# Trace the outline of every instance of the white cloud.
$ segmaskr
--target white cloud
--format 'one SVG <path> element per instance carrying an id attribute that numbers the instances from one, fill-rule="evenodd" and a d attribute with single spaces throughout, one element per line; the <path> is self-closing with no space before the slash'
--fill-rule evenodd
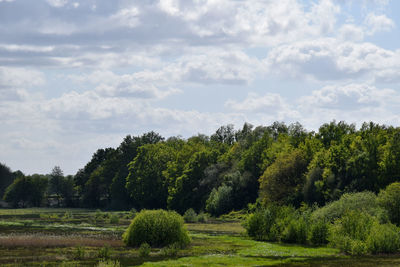
<path id="1" fill-rule="evenodd" d="M 127 8 L 124 8 L 120 10 L 115 14 L 112 15 L 111 18 L 112 21 L 116 21 L 118 22 L 120 26 L 125 27 L 133 28 L 137 27 L 140 23 L 139 15 L 140 13 L 139 9 L 136 7 L 131 7 Z"/>
<path id="2" fill-rule="evenodd" d="M 353 24 L 344 24 L 339 30 L 339 38 L 344 41 L 351 41 L 349 40 L 356 41 L 362 41 L 364 37 L 364 29 Z"/>
<path id="3" fill-rule="evenodd" d="M 389 18 L 385 15 L 377 15 L 373 13 L 368 14 L 368 15 L 365 20 L 365 23 L 369 28 L 368 34 L 372 35 L 378 32 L 387 31 L 389 31 L 396 26 L 393 20 Z"/>
<path id="4" fill-rule="evenodd" d="M 298 101 L 298 111 L 302 114 L 307 114 L 307 116 L 303 116 L 302 121 L 310 127 L 314 128 L 326 122 L 334 119 L 339 120 L 343 120 L 350 123 L 355 122 L 360 123 L 364 121 L 371 121 L 393 125 L 400 124 L 400 119 L 397 115 L 400 110 L 398 104 L 400 101 L 400 94 L 391 89 L 380 89 L 372 85 L 366 84 L 360 84 L 350 83 L 352 84 L 326 86 L 318 90 L 313 91 L 311 95 L 303 97 Z"/>
<path id="5" fill-rule="evenodd" d="M 399 57 L 399 51 L 394 51 L 386 50 L 370 43 L 361 43 L 341 42 L 332 38 L 312 41 L 299 42 L 273 48 L 266 59 L 266 63 L 269 67 L 270 71 L 286 77 L 292 77 L 304 79 L 310 78 L 320 80 L 333 80 L 356 79 L 361 77 L 374 78 L 381 71 L 400 68 Z"/>
<path id="6" fill-rule="evenodd" d="M 46 0 L 48 4 L 54 7 L 60 8 L 58 7 L 64 7 L 68 2 L 68 0 Z"/>

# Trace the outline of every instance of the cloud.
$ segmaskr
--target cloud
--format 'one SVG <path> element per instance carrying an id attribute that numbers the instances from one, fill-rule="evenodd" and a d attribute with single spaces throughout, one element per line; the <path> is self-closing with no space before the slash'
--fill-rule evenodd
<path id="1" fill-rule="evenodd" d="M 302 121 L 314 128 L 323 123 L 334 119 L 360 123 L 364 121 L 372 121 L 391 125 L 400 123 L 400 120 L 397 115 L 400 110 L 398 104 L 400 100 L 400 94 L 392 89 L 381 89 L 369 84 L 362 84 L 350 83 L 350 84 L 326 86 L 320 89 L 313 91 L 311 95 L 300 98 L 297 104 L 299 113 L 308 115 L 302 117 Z"/>
<path id="2" fill-rule="evenodd" d="M 64 7 L 67 3 L 68 5 L 68 0 L 46 0 L 49 5 L 54 7 L 58 7 L 56 8 Z"/>
<path id="3" fill-rule="evenodd" d="M 368 34 L 372 35 L 378 32 L 389 31 L 396 26 L 393 20 L 389 18 L 385 15 L 377 15 L 373 13 L 369 13 L 365 19 L 365 23 L 369 28 Z"/>
<path id="4" fill-rule="evenodd" d="M 0 101 L 21 101 L 26 99 L 30 96 L 26 89 L 29 88 L 45 84 L 45 77 L 41 72 L 34 70 L 22 68 L 18 68 L 0 67 Z"/>
<path id="5" fill-rule="evenodd" d="M 312 41 L 298 42 L 287 45 L 280 46 L 272 49 L 266 59 L 266 63 L 269 67 L 270 71 L 283 76 L 304 79 L 312 79 L 324 81 L 335 80 L 357 79 L 363 77 L 371 78 L 378 77 L 380 72 L 389 70 L 398 69 L 400 66 L 398 59 L 399 55 L 399 51 L 394 51 L 386 50 L 370 43 L 361 43 L 341 42 L 332 38 Z"/>

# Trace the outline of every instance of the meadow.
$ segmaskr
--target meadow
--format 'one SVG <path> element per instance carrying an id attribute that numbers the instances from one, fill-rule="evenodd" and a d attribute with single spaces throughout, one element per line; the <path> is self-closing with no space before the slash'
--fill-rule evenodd
<path id="1" fill-rule="evenodd" d="M 134 216 L 135 212 L 104 212 L 97 210 L 73 209 L 55 209 L 35 208 L 33 209 L 0 209 L 0 266 L 160 266 L 313 266 L 396 266 L 400 265 L 400 255 L 385 255 L 357 257 L 352 257 L 342 254 L 336 248 L 281 244 L 255 241 L 247 237 L 240 220 L 232 218 L 210 220 L 206 223 L 186 223 L 192 242 L 186 249 L 180 249 L 171 247 L 163 248 L 151 248 L 148 252 L 140 248 L 130 248 L 125 245 L 120 238 Z"/>

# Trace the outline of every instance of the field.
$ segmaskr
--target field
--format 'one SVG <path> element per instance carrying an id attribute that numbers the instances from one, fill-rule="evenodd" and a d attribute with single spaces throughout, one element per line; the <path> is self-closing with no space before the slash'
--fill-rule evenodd
<path id="1" fill-rule="evenodd" d="M 119 262 L 121 266 L 242 266 L 392 266 L 400 266 L 400 255 L 367 257 L 357 258 L 340 254 L 336 249 L 324 247 L 312 247 L 260 242 L 254 241 L 245 236 L 245 232 L 239 221 L 226 221 L 216 220 L 205 223 L 198 223 L 186 224 L 192 240 L 191 245 L 185 249 L 179 250 L 172 248 L 152 248 L 148 255 L 144 255 L 140 249 L 126 247 L 121 240 L 121 236 L 129 224 L 134 214 L 129 212 L 107 212 L 79 209 L 1 209 L 0 214 L 0 266 L 110 266 L 114 263 Z"/>

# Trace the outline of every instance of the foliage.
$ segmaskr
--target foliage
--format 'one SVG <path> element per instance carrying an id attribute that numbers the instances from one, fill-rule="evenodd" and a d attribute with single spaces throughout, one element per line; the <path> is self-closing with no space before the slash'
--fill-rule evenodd
<path id="1" fill-rule="evenodd" d="M 370 215 L 379 217 L 383 221 L 385 221 L 385 214 L 384 210 L 379 207 L 375 193 L 365 191 L 367 192 L 351 193 L 347 193 L 343 194 L 339 200 L 330 203 L 325 206 L 315 210 L 312 215 L 312 219 L 318 221 L 334 222 L 334 220 L 340 218 L 345 214 L 350 211 L 362 211 Z"/>
<path id="2" fill-rule="evenodd" d="M 387 224 L 380 224 L 375 222 L 371 229 L 370 233 L 366 240 L 366 244 L 368 248 L 368 251 L 374 254 L 381 253 L 394 253 L 398 251 L 400 247 L 400 232 L 399 228 L 394 225 L 389 223 Z"/>
<path id="3" fill-rule="evenodd" d="M 183 225 L 183 219 L 180 215 L 173 211 L 155 210 L 143 210 L 137 214 L 123 236 L 123 240 L 127 246 L 139 246 L 145 242 L 152 246 L 165 246 L 173 243 L 177 243 L 184 247 L 191 241 L 186 230 Z"/>
<path id="4" fill-rule="evenodd" d="M 151 246 L 146 242 L 145 242 L 141 244 L 139 248 L 139 256 L 142 257 L 148 257 L 151 251 Z"/>
<path id="5" fill-rule="evenodd" d="M 211 214 L 215 216 L 218 216 L 222 214 L 226 213 L 230 211 L 230 205 L 232 201 L 233 196 L 232 193 L 232 187 L 231 187 L 224 184 L 221 186 L 217 188 L 219 189 L 213 189 L 209 197 L 206 202 L 206 210 Z"/>
<path id="6" fill-rule="evenodd" d="M 378 201 L 379 205 L 385 209 L 388 213 L 390 221 L 396 225 L 400 225 L 400 182 L 396 182 L 389 185 L 383 190 L 382 189 L 378 196 Z"/>
<path id="7" fill-rule="evenodd" d="M 109 259 L 111 254 L 111 250 L 110 246 L 106 245 L 102 247 L 98 252 L 98 258 L 105 259 Z"/>
<path id="8" fill-rule="evenodd" d="M 307 165 L 303 151 L 298 149 L 291 152 L 281 154 L 265 171 L 260 180 L 260 194 L 264 202 L 264 203 L 275 202 L 282 204 L 298 204 L 298 196 L 304 183 L 304 175 Z"/>
<path id="9" fill-rule="evenodd" d="M 198 216 L 196 212 L 191 208 L 189 209 L 184 213 L 183 217 L 185 222 L 190 223 L 194 223 L 198 221 Z"/>
<path id="10" fill-rule="evenodd" d="M 75 249 L 74 254 L 74 258 L 78 260 L 80 260 L 84 259 L 86 254 L 85 249 L 85 248 L 81 246 L 77 246 Z"/>
<path id="11" fill-rule="evenodd" d="M 39 175 L 34 175 L 30 176 L 21 176 L 15 179 L 11 185 L 7 188 L 3 197 L 5 201 L 9 203 L 14 207 L 19 207 L 34 206 L 38 207 L 42 205 L 42 201 L 44 200 L 45 194 L 47 187 L 48 182 L 46 177 Z"/>
<path id="12" fill-rule="evenodd" d="M 329 233 L 329 224 L 322 220 L 320 220 L 313 223 L 312 222 L 310 233 L 310 242 L 314 245 L 319 245 L 326 244 L 328 243 Z"/>
<path id="13" fill-rule="evenodd" d="M 101 260 L 97 265 L 97 267 L 120 267 L 121 265 L 119 261 L 107 260 Z"/>

